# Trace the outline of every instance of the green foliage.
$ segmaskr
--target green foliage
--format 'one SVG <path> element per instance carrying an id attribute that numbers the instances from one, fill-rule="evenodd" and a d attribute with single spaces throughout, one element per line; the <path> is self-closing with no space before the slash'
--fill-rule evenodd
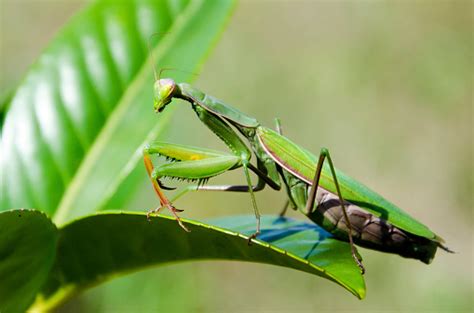
<path id="1" fill-rule="evenodd" d="M 53 265 L 56 252 L 57 230 L 53 223 L 42 212 L 31 210 L 13 210 L 15 211 L 0 212 L 0 312 L 22 312 L 26 310 L 45 281 Z"/>
<path id="2" fill-rule="evenodd" d="M 263 218 L 261 240 L 248 246 L 248 236 L 254 231 L 255 221 L 254 216 L 229 217 L 206 224 L 192 221 L 184 221 L 191 233 L 184 232 L 172 217 L 160 216 L 148 221 L 143 213 L 108 212 L 79 219 L 64 226 L 60 231 L 56 262 L 47 284 L 43 291 L 45 298 L 54 300 L 44 302 L 39 301 L 35 308 L 47 309 L 55 305 L 56 294 L 62 300 L 73 295 L 82 289 L 99 283 L 118 275 L 154 265 L 193 260 L 216 259 L 235 260 L 265 263 L 292 268 L 314 274 L 334 281 L 362 299 L 365 294 L 365 285 L 359 269 L 354 263 L 347 243 L 335 239 L 327 232 L 315 225 L 293 220 L 267 216 Z M 212 226 L 216 224 L 221 227 Z"/>
<path id="3" fill-rule="evenodd" d="M 93 3 L 74 18 L 57 36 L 38 59 L 15 92 L 2 108 L 1 147 L 0 214 L 0 311 L 24 310 L 42 287 L 41 296 L 36 299 L 35 308 L 53 308 L 81 290 L 116 275 L 167 262 L 208 258 L 242 260 L 267 263 L 298 269 L 333 280 L 360 298 L 365 294 L 364 282 L 350 255 L 347 243 L 335 240 L 316 226 L 292 221 L 274 224 L 275 218 L 264 219 L 265 230 L 262 239 L 273 244 L 259 242 L 248 248 L 246 237 L 235 232 L 250 233 L 255 228 L 252 218 L 228 218 L 218 223 L 232 232 L 200 223 L 188 222 L 193 233 L 187 234 L 168 218 L 154 218 L 150 224 L 142 214 L 114 213 L 86 216 L 91 213 L 122 204 L 135 194 L 136 182 L 147 178 L 139 174 L 141 150 L 144 144 L 154 139 L 165 129 L 172 109 L 157 117 L 152 110 L 152 64 L 192 71 L 199 66 L 221 30 L 233 6 L 233 1 L 165 1 L 141 0 L 122 2 L 100 0 Z M 151 55 L 147 49 L 149 36 L 158 33 Z M 177 72 L 170 76 L 183 82 L 190 75 Z M 47 214 L 60 228 L 57 249 L 57 229 L 43 213 Z M 19 208 L 34 208 L 43 212 L 24 210 Z"/>

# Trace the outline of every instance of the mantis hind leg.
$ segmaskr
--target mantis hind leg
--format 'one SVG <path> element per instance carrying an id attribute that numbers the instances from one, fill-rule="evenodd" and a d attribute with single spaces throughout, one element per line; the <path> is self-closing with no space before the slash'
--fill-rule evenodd
<path id="1" fill-rule="evenodd" d="M 305 210 L 309 216 L 311 213 L 314 207 L 317 189 L 318 189 L 321 173 L 324 161 L 327 157 L 328 162 L 334 182 L 339 199 L 344 218 L 349 231 L 348 232 L 349 243 L 351 248 L 351 252 L 352 256 L 357 264 L 361 270 L 362 274 L 365 274 L 365 269 L 360 260 L 358 256 L 356 248 L 353 241 L 352 234 L 352 226 L 348 216 L 346 208 L 344 204 L 344 200 L 341 193 L 334 166 L 328 150 L 326 148 L 322 148 L 320 154 L 318 162 L 316 168 L 316 172 L 312 183 L 312 187 L 308 197 Z"/>

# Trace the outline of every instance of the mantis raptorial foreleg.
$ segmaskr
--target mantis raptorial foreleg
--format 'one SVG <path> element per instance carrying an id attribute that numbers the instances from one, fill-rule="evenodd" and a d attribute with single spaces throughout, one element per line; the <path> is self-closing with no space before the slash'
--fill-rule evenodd
<path id="1" fill-rule="evenodd" d="M 180 211 L 176 209 L 166 197 L 163 193 L 159 185 L 157 180 L 152 177 L 152 174 L 154 170 L 153 164 L 150 158 L 148 153 L 144 152 L 144 161 L 146 170 L 150 178 L 153 187 L 155 192 L 160 200 L 160 207 L 147 213 L 148 220 L 151 213 L 158 213 L 162 208 L 166 206 L 175 217 L 178 223 L 185 231 L 189 231 L 184 225 L 179 217 L 176 212 Z"/>
<path id="2" fill-rule="evenodd" d="M 173 201 L 187 192 L 193 190 L 235 191 L 242 192 L 250 192 L 253 206 L 257 220 L 257 228 L 255 233 L 250 237 L 254 239 L 260 231 L 259 214 L 255 199 L 253 192 L 262 190 L 267 182 L 272 184 L 272 181 L 267 177 L 257 168 L 250 164 L 246 158 L 242 158 L 238 156 L 207 149 L 167 143 L 161 142 L 155 142 L 144 149 L 144 158 L 147 171 L 152 181 L 154 189 L 160 200 L 161 206 L 154 210 L 150 211 L 148 215 L 159 212 L 163 207 L 167 207 L 177 219 L 179 224 L 186 230 L 176 213 L 182 211 L 175 208 L 172 204 Z M 171 201 L 165 196 L 162 190 L 163 188 L 160 184 L 160 178 L 165 177 L 169 177 L 187 180 L 197 180 L 204 181 L 210 178 L 221 174 L 227 171 L 239 167 L 243 167 L 247 183 L 247 185 L 236 185 L 202 186 L 200 184 L 186 188 Z M 150 155 L 156 155 L 163 156 L 175 162 L 163 164 L 155 167 L 150 159 Z M 249 169 L 258 174 L 259 180 L 257 184 L 253 186 L 250 178 Z"/>
<path id="3" fill-rule="evenodd" d="M 352 226 L 349 218 L 347 212 L 341 192 L 334 166 L 328 150 L 322 147 L 316 169 L 315 175 L 312 182 L 311 189 L 309 193 L 307 201 L 305 210 L 308 215 L 312 213 L 315 203 L 316 195 L 321 175 L 322 169 L 325 159 L 327 159 L 331 172 L 337 192 L 344 218 L 346 224 L 348 228 L 348 233 L 349 243 L 351 248 L 351 252 L 354 259 L 361 270 L 362 274 L 366 271 L 360 260 L 358 256 L 357 251 L 354 244 L 352 236 Z"/>
<path id="4" fill-rule="evenodd" d="M 181 227 L 187 231 L 188 230 L 182 223 L 176 212 L 180 211 L 173 206 L 171 201 L 165 196 L 159 183 L 160 177 L 173 177 L 192 180 L 202 180 L 222 173 L 237 165 L 240 161 L 238 157 L 210 150 L 196 148 L 187 146 L 157 142 L 144 148 L 143 152 L 145 165 L 148 174 L 152 182 L 155 192 L 159 198 L 161 206 L 158 208 L 149 212 L 148 215 L 159 212 L 163 207 L 167 207 L 176 218 Z M 161 155 L 180 162 L 175 162 L 154 167 L 149 155 Z"/>
<path id="5" fill-rule="evenodd" d="M 254 167 L 250 162 L 248 164 L 249 169 L 256 174 L 258 178 L 258 182 L 250 188 L 248 185 L 203 185 L 201 184 L 191 185 L 184 188 L 177 194 L 173 197 L 171 201 L 174 202 L 189 192 L 194 191 L 214 191 L 237 192 L 249 192 L 251 188 L 252 192 L 257 192 L 263 190 L 267 184 L 274 189 L 279 190 L 280 187 L 274 181 L 258 168 Z"/>

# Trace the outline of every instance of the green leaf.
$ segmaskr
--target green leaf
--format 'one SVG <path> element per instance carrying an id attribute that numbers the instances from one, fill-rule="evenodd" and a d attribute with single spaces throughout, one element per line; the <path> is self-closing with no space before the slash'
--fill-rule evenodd
<path id="1" fill-rule="evenodd" d="M 95 2 L 72 19 L 50 44 L 27 75 L 9 103 L 2 131 L 2 174 L 0 210 L 11 208 L 36 208 L 52 215 L 57 223 L 101 209 L 111 200 L 122 183 L 136 167 L 141 155 L 141 147 L 154 138 L 167 124 L 170 110 L 159 116 L 152 113 L 153 87 L 152 63 L 156 63 L 159 69 L 166 66 L 191 72 L 199 65 L 222 28 L 233 6 L 233 0 L 213 1 L 196 0 L 182 1 L 165 0 L 103 1 Z M 148 40 L 153 33 L 158 33 L 152 55 L 147 50 Z M 191 75 L 175 72 L 174 78 L 180 81 Z M 114 203 L 127 200 L 123 196 Z"/>
<path id="2" fill-rule="evenodd" d="M 262 217 L 262 233 L 252 245 L 248 246 L 248 236 L 255 230 L 255 216 L 228 217 L 213 221 L 210 225 L 188 220 L 183 221 L 192 232 L 188 233 L 179 227 L 173 218 L 165 216 L 153 217 L 149 222 L 143 213 L 106 212 L 76 220 L 64 226 L 60 231 L 60 235 L 57 259 L 44 295 L 51 299 L 61 298 L 61 302 L 83 289 L 97 284 L 112 277 L 156 265 L 181 261 L 213 259 L 236 260 L 270 264 L 292 268 L 320 276 L 334 281 L 361 299 L 365 296 L 365 284 L 359 269 L 352 258 L 349 244 L 336 239 L 317 225 L 281 217 L 267 216 Z M 54 302 L 37 303 L 37 308 L 48 308 L 58 304 Z"/>
<path id="3" fill-rule="evenodd" d="M 0 312 L 24 312 L 33 301 L 37 293 L 46 280 L 54 262 L 56 250 L 56 246 L 58 231 L 51 221 L 47 218 L 45 214 L 38 211 L 28 210 L 13 210 L 0 213 Z"/>

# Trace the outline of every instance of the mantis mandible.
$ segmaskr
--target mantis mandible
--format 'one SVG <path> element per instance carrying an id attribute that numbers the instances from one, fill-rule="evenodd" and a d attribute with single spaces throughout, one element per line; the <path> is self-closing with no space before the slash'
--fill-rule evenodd
<path id="1" fill-rule="evenodd" d="M 285 184 L 290 204 L 328 231 L 349 242 L 354 260 L 364 273 L 364 268 L 357 254 L 354 243 L 377 250 L 395 253 L 427 263 L 431 262 L 438 247 L 450 252 L 443 244 L 443 240 L 424 225 L 376 193 L 350 177 L 335 169 L 329 151 L 323 147 L 318 158 L 282 135 L 280 131 L 274 131 L 263 126 L 255 119 L 185 83 L 177 83 L 170 78 L 156 79 L 154 87 L 155 91 L 154 109 L 157 113 L 163 111 L 173 98 L 181 99 L 191 104 L 199 119 L 229 147 L 231 154 L 212 150 L 160 142 L 156 142 L 144 148 L 144 159 L 146 168 L 162 206 L 148 213 L 156 213 L 164 207 L 169 209 L 183 228 L 187 230 L 177 215 L 178 210 L 164 194 L 162 190 L 167 188 L 160 183 L 161 177 L 171 177 L 200 181 L 197 186 L 191 186 L 179 194 L 176 198 L 191 190 L 208 190 L 249 192 L 257 221 L 256 230 L 249 240 L 256 238 L 260 231 L 260 217 L 254 193 L 263 189 L 267 185 L 276 190 L 281 189 L 281 181 Z M 237 168 L 243 168 L 247 185 L 205 186 L 201 183 L 210 178 Z M 167 163 L 154 168 L 149 155 L 160 155 L 177 162 Z M 250 170 L 257 175 L 258 181 L 256 185 L 251 184 Z M 256 156 L 257 166 L 250 164 L 252 153 Z M 237 131 L 247 140 L 251 150 L 244 143 Z"/>

